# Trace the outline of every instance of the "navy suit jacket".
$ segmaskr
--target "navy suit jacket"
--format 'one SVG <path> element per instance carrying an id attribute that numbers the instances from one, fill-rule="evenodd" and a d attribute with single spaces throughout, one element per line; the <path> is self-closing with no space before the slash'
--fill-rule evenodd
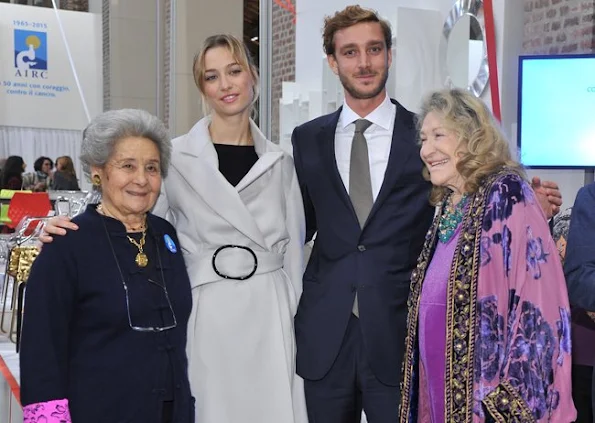
<path id="1" fill-rule="evenodd" d="M 335 157 L 335 133 L 341 110 L 306 123 L 295 129 L 292 138 L 296 169 L 304 200 L 308 239 L 317 233 L 311 257 L 304 275 L 303 292 L 295 319 L 297 346 L 297 372 L 306 379 L 319 380 L 326 375 L 338 354 L 357 292 L 363 340 L 373 373 L 385 384 L 395 386 L 399 385 L 406 330 L 407 302 L 410 284 L 410 276 L 422 247 L 425 234 L 432 220 L 434 209 L 429 205 L 428 196 L 431 185 L 422 178 L 422 163 L 420 159 L 413 114 L 392 99 L 397 108 L 390 154 L 383 184 L 365 225 L 361 229 L 354 210 L 337 168 Z"/>
<path id="2" fill-rule="evenodd" d="M 595 182 L 581 188 L 578 193 L 572 211 L 566 249 L 564 268 L 567 281 L 570 303 L 574 306 L 590 311 L 595 311 Z"/>

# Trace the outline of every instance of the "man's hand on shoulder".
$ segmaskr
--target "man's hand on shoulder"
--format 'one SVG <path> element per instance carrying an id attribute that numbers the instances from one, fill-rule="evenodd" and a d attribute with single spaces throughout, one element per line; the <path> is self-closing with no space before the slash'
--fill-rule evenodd
<path id="1" fill-rule="evenodd" d="M 558 213 L 562 204 L 562 196 L 557 183 L 550 181 L 543 181 L 538 177 L 532 177 L 531 183 L 532 187 L 536 194 L 540 205 L 544 211 L 547 219 L 550 219 Z"/>

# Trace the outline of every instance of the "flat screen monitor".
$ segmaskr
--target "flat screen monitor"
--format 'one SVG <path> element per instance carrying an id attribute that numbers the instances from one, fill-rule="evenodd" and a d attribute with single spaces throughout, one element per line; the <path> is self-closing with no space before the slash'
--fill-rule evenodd
<path id="1" fill-rule="evenodd" d="M 595 55 L 585 55 L 519 56 L 519 79 L 517 140 L 521 161 L 525 166 L 535 168 L 595 168 Z"/>

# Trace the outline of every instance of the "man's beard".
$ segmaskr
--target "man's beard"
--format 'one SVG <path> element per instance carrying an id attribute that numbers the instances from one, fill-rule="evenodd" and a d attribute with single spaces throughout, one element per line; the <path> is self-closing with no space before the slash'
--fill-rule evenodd
<path id="1" fill-rule="evenodd" d="M 348 92 L 350 96 L 356 99 L 369 99 L 375 97 L 382 92 L 385 88 L 388 77 L 388 67 L 386 67 L 381 75 L 381 79 L 376 87 L 372 91 L 368 92 L 364 92 L 360 90 L 353 86 L 347 77 L 343 74 L 339 73 L 339 77 L 344 89 Z M 370 74 L 370 71 L 365 73 L 360 73 L 359 76 L 364 75 Z"/>

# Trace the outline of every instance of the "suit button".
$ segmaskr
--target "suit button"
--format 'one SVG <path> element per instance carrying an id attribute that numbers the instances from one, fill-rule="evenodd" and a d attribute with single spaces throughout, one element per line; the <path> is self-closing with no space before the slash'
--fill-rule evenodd
<path id="1" fill-rule="evenodd" d="M 363 245 L 358 245 L 357 248 L 360 252 L 364 252 L 366 249 L 367 248 Z"/>

